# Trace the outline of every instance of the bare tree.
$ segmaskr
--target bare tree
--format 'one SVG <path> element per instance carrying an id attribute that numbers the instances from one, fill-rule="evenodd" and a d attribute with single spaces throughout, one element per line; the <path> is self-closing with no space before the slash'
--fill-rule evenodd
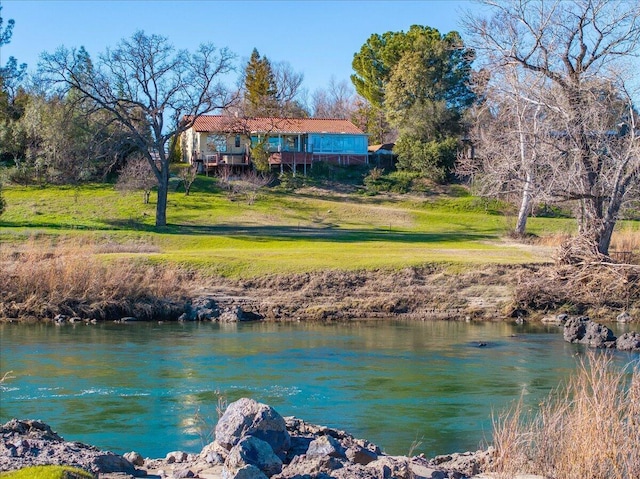
<path id="1" fill-rule="evenodd" d="M 307 117 L 308 113 L 303 106 L 300 97 L 302 94 L 302 85 L 304 78 L 303 73 L 295 72 L 288 62 L 278 62 L 273 65 L 273 71 L 275 80 L 276 94 L 280 111 L 279 116 L 292 118 Z"/>
<path id="2" fill-rule="evenodd" d="M 356 109 L 356 102 L 355 91 L 346 80 L 338 82 L 332 77 L 326 89 L 317 89 L 312 96 L 312 105 L 313 115 L 315 118 L 344 119 L 351 119 Z"/>
<path id="3" fill-rule="evenodd" d="M 241 176 L 231 182 L 232 193 L 244 195 L 249 205 L 253 204 L 257 198 L 259 191 L 273 181 L 273 176 L 269 174 L 264 174 L 254 170 L 249 170 L 244 172 Z"/>
<path id="4" fill-rule="evenodd" d="M 197 177 L 197 167 L 194 163 L 180 168 L 179 173 L 179 177 L 183 184 L 185 189 L 185 196 L 189 196 L 191 188 Z"/>
<path id="5" fill-rule="evenodd" d="M 134 191 L 142 191 L 144 204 L 148 204 L 150 199 L 150 195 L 153 188 L 158 185 L 154 173 L 145 157 L 141 155 L 136 155 L 129 159 L 125 165 L 120 171 L 116 185 L 116 189 L 127 192 Z"/>
<path id="6" fill-rule="evenodd" d="M 226 49 L 217 49 L 211 44 L 203 44 L 192 55 L 186 51 L 176 51 L 167 38 L 138 31 L 129 39 L 122 39 L 115 49 L 107 49 L 95 65 L 89 62 L 75 51 L 61 47 L 53 54 L 43 53 L 40 69 L 45 78 L 67 90 L 72 89 L 85 99 L 94 103 L 97 108 L 105 109 L 114 115 L 119 123 L 130 132 L 139 150 L 143 152 L 157 180 L 158 198 L 156 210 L 156 226 L 165 226 L 169 177 L 169 158 L 165 147 L 172 136 L 176 136 L 191 127 L 200 115 L 227 108 L 233 100 L 227 89 L 219 82 L 220 76 L 231 70 L 233 55 Z"/>
<path id="7" fill-rule="evenodd" d="M 470 178 L 473 185 L 481 196 L 503 197 L 520 203 L 514 234 L 521 236 L 526 233 L 527 220 L 536 202 L 546 200 L 553 185 L 552 172 L 557 153 L 551 144 L 552 140 L 546 120 L 547 91 L 541 80 L 521 69 L 506 67 L 494 75 L 490 83 L 483 81 L 485 75 L 479 73 L 480 81 L 476 81 L 476 92 L 483 100 L 472 109 L 469 116 L 471 127 L 468 135 L 473 147 L 459 155 L 456 171 L 461 176 Z"/>
<path id="8" fill-rule="evenodd" d="M 613 230 L 623 204 L 638 181 L 640 162 L 631 98 L 627 91 L 629 83 L 629 62 L 638 56 L 640 43 L 640 3 L 622 0 L 509 0 L 503 1 L 483 0 L 493 14 L 490 18 L 468 18 L 466 24 L 476 51 L 493 71 L 509 68 L 522 69 L 543 80 L 538 83 L 554 95 L 545 108 L 545 116 L 552 126 L 558 161 L 555 166 L 553 195 L 558 199 L 578 201 L 581 206 L 579 243 L 587 245 L 593 255 L 607 255 Z"/>

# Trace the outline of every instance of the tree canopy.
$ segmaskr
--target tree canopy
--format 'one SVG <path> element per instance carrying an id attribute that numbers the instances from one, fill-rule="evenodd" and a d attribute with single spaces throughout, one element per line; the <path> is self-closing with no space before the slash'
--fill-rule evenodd
<path id="1" fill-rule="evenodd" d="M 455 143 L 462 130 L 462 114 L 473 103 L 475 96 L 468 86 L 474 52 L 465 46 L 459 34 L 453 31 L 443 36 L 437 29 L 426 26 L 413 25 L 407 32 L 390 32 L 372 35 L 355 55 L 352 65 L 355 73 L 351 78 L 357 92 L 375 108 L 381 110 L 389 124 L 398 134 L 396 145 L 399 156 L 399 168 L 414 170 L 430 175 L 439 180 L 444 179 L 452 169 L 455 158 Z"/>
<path id="2" fill-rule="evenodd" d="M 158 200 L 156 210 L 156 226 L 165 226 L 169 177 L 169 158 L 166 147 L 170 139 L 191 127 L 200 115 L 223 109 L 230 105 L 233 99 L 225 86 L 220 83 L 220 77 L 231 70 L 233 55 L 225 48 L 219 50 L 212 44 L 203 44 L 194 52 L 176 51 L 166 37 L 137 31 L 131 38 L 121 40 L 115 48 L 106 50 L 95 63 L 90 62 L 85 52 L 61 47 L 53 53 L 43 53 L 39 71 L 52 87 L 58 86 L 65 93 L 74 92 L 80 99 L 110 113 L 116 122 L 128 132 L 139 150 L 149 163 L 158 183 Z"/>

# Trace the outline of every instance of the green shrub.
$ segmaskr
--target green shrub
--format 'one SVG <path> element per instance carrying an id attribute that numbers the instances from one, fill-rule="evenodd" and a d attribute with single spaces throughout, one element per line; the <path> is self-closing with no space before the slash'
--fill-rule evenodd
<path id="1" fill-rule="evenodd" d="M 366 193 L 373 194 L 380 192 L 407 193 L 414 190 L 414 181 L 420 177 L 419 173 L 406 171 L 394 171 L 384 176 L 384 170 L 378 168 L 374 168 L 364 177 L 364 184 L 366 189 Z"/>
<path id="2" fill-rule="evenodd" d="M 283 172 L 278 176 L 279 184 L 280 188 L 287 191 L 292 191 L 296 189 L 300 188 L 304 186 L 306 181 L 303 175 L 298 174 L 294 176 L 292 172 Z"/>

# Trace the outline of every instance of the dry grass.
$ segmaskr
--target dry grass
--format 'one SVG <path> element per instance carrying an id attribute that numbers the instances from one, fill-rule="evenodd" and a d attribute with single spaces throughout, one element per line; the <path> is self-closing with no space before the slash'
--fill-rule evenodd
<path id="1" fill-rule="evenodd" d="M 631 227 L 627 227 L 614 232 L 611 243 L 610 252 L 613 258 L 621 262 L 634 263 L 638 263 L 638 256 L 640 252 L 640 231 Z"/>
<path id="2" fill-rule="evenodd" d="M 526 271 L 519 275 L 514 294 L 515 307 L 523 310 L 540 312 L 561 310 L 575 314 L 590 314 L 607 309 L 614 316 L 623 310 L 629 311 L 640 308 L 640 267 L 636 265 L 605 263 L 586 263 L 581 265 L 562 264 L 537 267 L 531 272 Z"/>
<path id="3" fill-rule="evenodd" d="M 586 360 L 580 360 L 578 371 L 568 384 L 549 396 L 536 413 L 525 411 L 521 400 L 509 411 L 494 420 L 494 442 L 496 453 L 493 469 L 503 478 L 512 478 L 518 473 L 540 474 L 547 478 L 570 479 L 624 479 L 640 477 L 640 380 L 640 371 L 638 367 L 622 369 L 615 365 L 610 354 L 589 353 Z"/>
<path id="4" fill-rule="evenodd" d="M 33 240 L 15 249 L 3 248 L 0 252 L 0 317 L 26 317 L 50 318 L 58 314 L 94 319 L 116 319 L 122 316 L 136 316 L 141 318 L 162 317 L 172 314 L 172 302 L 182 295 L 185 275 L 176 268 L 157 265 L 135 263 L 132 259 L 107 261 L 96 253 L 96 248 L 91 245 L 63 242 L 56 244 Z"/>

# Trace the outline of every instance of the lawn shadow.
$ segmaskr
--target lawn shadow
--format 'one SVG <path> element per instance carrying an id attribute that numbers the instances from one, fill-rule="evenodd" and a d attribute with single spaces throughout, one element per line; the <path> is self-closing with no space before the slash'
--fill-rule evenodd
<path id="1" fill-rule="evenodd" d="M 272 225 L 238 225 L 228 224 L 206 225 L 181 225 L 173 224 L 163 228 L 149 227 L 145 224 L 141 226 L 151 232 L 157 232 L 168 234 L 202 236 L 220 236 L 245 239 L 249 238 L 255 241 L 281 240 L 286 241 L 302 240 L 345 243 L 366 242 L 430 243 L 444 242 L 449 243 L 465 241 L 479 241 L 491 239 L 495 239 L 495 235 L 471 231 L 446 231 L 431 233 L 393 229 L 345 229 L 331 226 L 327 227 Z"/>

